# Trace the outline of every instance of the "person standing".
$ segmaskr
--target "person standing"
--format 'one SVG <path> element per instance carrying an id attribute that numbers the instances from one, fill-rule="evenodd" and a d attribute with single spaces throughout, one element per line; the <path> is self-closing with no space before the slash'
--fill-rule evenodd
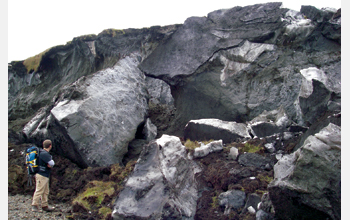
<path id="1" fill-rule="evenodd" d="M 32 205 L 32 211 L 35 212 L 43 212 L 41 211 L 43 210 L 49 212 L 54 210 L 56 208 L 48 206 L 49 185 L 49 181 L 51 169 L 55 164 L 53 160 L 52 161 L 52 157 L 49 153 L 52 148 L 52 144 L 51 140 L 45 140 L 43 143 L 43 149 L 39 149 L 40 153 L 38 159 L 39 171 L 35 176 L 36 184 L 36 188 L 33 196 Z M 39 207 L 39 204 L 41 198 L 41 203 L 42 210 Z"/>

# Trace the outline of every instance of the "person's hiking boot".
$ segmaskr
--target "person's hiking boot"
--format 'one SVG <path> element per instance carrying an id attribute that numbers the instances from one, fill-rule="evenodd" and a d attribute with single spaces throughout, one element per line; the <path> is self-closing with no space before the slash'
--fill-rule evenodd
<path id="1" fill-rule="evenodd" d="M 42 211 L 41 208 L 40 210 L 38 206 L 34 205 L 32 207 L 32 212 L 42 212 Z"/>
<path id="2" fill-rule="evenodd" d="M 51 212 L 55 210 L 55 207 L 45 206 L 46 207 L 42 207 L 42 211 L 43 210 L 47 212 Z"/>

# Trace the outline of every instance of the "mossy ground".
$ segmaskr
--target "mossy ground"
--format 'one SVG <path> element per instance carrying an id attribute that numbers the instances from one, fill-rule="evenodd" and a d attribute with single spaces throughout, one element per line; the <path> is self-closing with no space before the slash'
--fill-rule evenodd
<path id="1" fill-rule="evenodd" d="M 73 212 L 79 213 L 81 212 L 92 213 L 100 218 L 98 219 L 110 219 L 111 215 L 113 202 L 112 201 L 119 193 L 122 190 L 124 181 L 127 177 L 133 170 L 136 161 L 129 161 L 124 168 L 118 164 L 111 165 L 109 168 L 110 174 L 109 172 L 108 181 L 99 181 L 95 180 L 91 181 L 85 186 L 85 190 L 78 195 L 72 202 L 73 208 Z"/>

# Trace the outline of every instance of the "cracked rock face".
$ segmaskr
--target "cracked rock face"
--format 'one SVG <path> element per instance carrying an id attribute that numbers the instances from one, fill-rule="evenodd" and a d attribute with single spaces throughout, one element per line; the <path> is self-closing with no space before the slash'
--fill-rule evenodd
<path id="1" fill-rule="evenodd" d="M 305 141 L 303 146 L 293 153 L 282 157 L 274 166 L 274 180 L 270 183 L 268 188 L 271 200 L 274 206 L 277 217 L 282 219 L 289 218 L 295 219 L 302 218 L 313 218 L 324 219 L 327 217 L 333 219 L 340 219 L 341 175 L 341 130 L 339 126 L 330 123 L 327 127 L 323 128 L 320 132 L 308 137 Z"/>
<path id="2" fill-rule="evenodd" d="M 139 217 L 150 219 L 167 219 L 171 218 L 178 219 L 193 219 L 196 210 L 197 192 L 196 183 L 194 179 L 194 171 L 191 164 L 192 162 L 187 157 L 185 148 L 178 137 L 172 136 L 165 135 L 145 146 L 141 155 L 135 166 L 134 171 L 128 179 L 123 190 L 116 201 L 113 213 L 112 215 L 114 219 L 135 218 Z"/>

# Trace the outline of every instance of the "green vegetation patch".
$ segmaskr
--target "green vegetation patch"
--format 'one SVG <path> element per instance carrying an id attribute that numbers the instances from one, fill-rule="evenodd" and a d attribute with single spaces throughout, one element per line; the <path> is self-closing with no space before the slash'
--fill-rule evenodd
<path id="1" fill-rule="evenodd" d="M 30 57 L 25 60 L 24 60 L 23 64 L 26 68 L 27 69 L 27 73 L 34 72 L 32 71 L 36 72 L 38 69 L 40 65 L 40 63 L 42 59 L 43 55 L 44 55 L 52 48 L 49 48 L 41 53 L 34 56 Z"/>
<path id="2" fill-rule="evenodd" d="M 265 183 L 269 184 L 274 178 L 267 175 L 263 175 L 259 174 L 257 177 L 261 182 L 265 182 Z"/>
<path id="3" fill-rule="evenodd" d="M 125 167 L 121 166 L 118 164 L 111 165 L 110 169 L 111 173 L 110 173 L 108 181 L 101 181 L 95 180 L 91 181 L 85 186 L 84 191 L 80 192 L 75 198 L 72 203 L 73 213 L 81 213 L 90 212 L 100 216 L 104 219 L 110 219 L 110 215 L 111 211 L 110 208 L 106 207 L 106 204 L 110 204 L 112 199 L 114 199 L 119 193 L 122 190 L 124 181 L 130 174 L 133 170 L 136 163 L 136 161 L 129 161 Z M 80 173 L 73 170 L 69 170 L 67 175 L 72 178 Z M 91 172 L 95 172 L 93 167 L 88 167 L 86 170 L 87 173 Z"/>
<path id="4" fill-rule="evenodd" d="M 112 212 L 112 210 L 108 207 L 102 207 L 101 209 L 100 207 L 98 214 L 104 219 L 108 219 L 108 217 Z"/>
<path id="5" fill-rule="evenodd" d="M 242 146 L 238 147 L 239 152 L 242 153 L 246 152 L 251 153 L 257 153 L 262 152 L 262 153 L 264 152 L 264 148 L 262 146 L 258 145 L 258 146 L 251 144 L 247 142 L 248 143 L 246 143 Z"/>
<path id="6" fill-rule="evenodd" d="M 109 177 L 110 181 L 113 181 L 119 184 L 120 186 L 122 182 L 123 182 L 126 177 L 128 177 L 133 170 L 136 163 L 136 161 L 129 161 L 126 165 L 125 167 L 121 167 L 119 164 L 115 164 L 111 166 L 111 173 Z"/>
<path id="7" fill-rule="evenodd" d="M 87 34 L 89 35 L 84 35 L 77 37 L 79 39 L 83 41 L 92 41 L 96 39 L 97 37 L 97 35 L 95 34 Z"/>
<path id="8" fill-rule="evenodd" d="M 79 206 L 88 211 L 90 211 L 91 210 L 93 206 L 100 207 L 102 203 L 106 196 L 110 197 L 114 195 L 115 191 L 115 187 L 116 183 L 112 182 L 92 181 L 88 183 L 86 188 L 84 192 L 78 195 L 73 201 L 73 206 Z"/>
<path id="9" fill-rule="evenodd" d="M 210 144 L 208 143 L 215 141 L 212 139 L 208 141 L 202 141 L 200 142 L 196 141 L 192 141 L 189 139 L 188 138 L 184 144 L 183 144 L 186 148 L 188 150 L 195 150 L 193 149 L 197 148 L 201 146 L 201 143 L 205 145 Z"/>
<path id="10" fill-rule="evenodd" d="M 212 196 L 212 203 L 210 204 L 213 209 L 217 209 L 219 206 L 218 196 L 214 196 L 213 198 Z"/>
<path id="11" fill-rule="evenodd" d="M 199 142 L 197 141 L 192 141 L 189 139 L 187 139 L 185 143 L 184 142 L 184 147 L 185 145 L 186 149 L 190 150 L 194 150 L 196 148 L 201 146 Z"/>

